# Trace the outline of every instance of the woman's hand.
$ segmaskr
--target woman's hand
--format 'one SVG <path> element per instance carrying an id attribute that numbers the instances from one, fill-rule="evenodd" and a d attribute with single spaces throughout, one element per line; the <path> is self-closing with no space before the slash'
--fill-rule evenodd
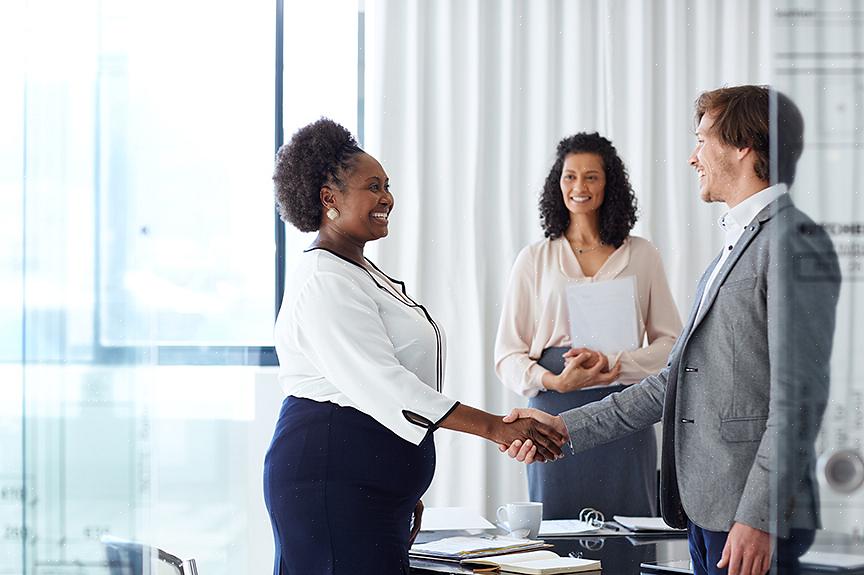
<path id="1" fill-rule="evenodd" d="M 545 388 L 561 393 L 565 393 L 591 386 L 600 385 L 607 385 L 617 380 L 620 374 L 621 365 L 619 360 L 612 369 L 608 369 L 608 360 L 604 354 L 583 348 L 576 348 L 568 351 L 564 354 L 565 366 L 561 374 L 555 375 L 550 372 L 544 375 L 543 382 Z"/>
<path id="2" fill-rule="evenodd" d="M 412 546 L 421 528 L 421 523 L 424 507 L 422 500 L 418 500 L 413 511 L 413 518 L 409 541 L 409 548 Z"/>

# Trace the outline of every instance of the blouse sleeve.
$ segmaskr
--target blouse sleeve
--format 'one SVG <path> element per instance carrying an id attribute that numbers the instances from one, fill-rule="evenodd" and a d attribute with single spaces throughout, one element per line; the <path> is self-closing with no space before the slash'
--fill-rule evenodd
<path id="1" fill-rule="evenodd" d="M 528 356 L 535 330 L 535 309 L 536 301 L 534 283 L 534 264 L 530 253 L 527 247 L 518 256 L 513 266 L 505 295 L 496 338 L 494 354 L 496 374 L 507 387 L 519 394 L 532 398 L 545 389 L 542 383 L 542 378 L 545 371 L 536 361 Z"/>
<path id="2" fill-rule="evenodd" d="M 621 353 L 621 372 L 618 383 L 627 385 L 639 382 L 646 377 L 658 373 L 667 363 L 669 354 L 682 328 L 682 323 L 669 286 L 661 258 L 656 248 L 651 246 L 653 257 L 652 264 L 641 269 L 637 279 L 641 282 L 647 280 L 649 287 L 649 298 L 646 322 L 646 333 L 649 345 L 636 350 Z M 610 366 L 615 358 L 609 357 Z"/>
<path id="3" fill-rule="evenodd" d="M 332 272 L 319 272 L 301 289 L 293 310 L 292 330 L 299 349 L 325 378 L 349 398 L 358 408 L 407 441 L 418 445 L 427 434 L 427 427 L 417 421 L 437 426 L 458 404 L 428 386 L 399 362 L 374 300 L 348 278 Z"/>

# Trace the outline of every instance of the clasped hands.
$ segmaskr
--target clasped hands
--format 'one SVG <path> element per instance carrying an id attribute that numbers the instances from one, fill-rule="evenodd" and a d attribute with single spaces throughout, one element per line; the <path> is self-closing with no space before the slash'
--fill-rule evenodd
<path id="1" fill-rule="evenodd" d="M 544 387 L 549 390 L 561 393 L 565 393 L 592 386 L 601 385 L 607 385 L 617 380 L 620 374 L 621 365 L 619 360 L 610 368 L 608 358 L 602 353 L 585 348 L 572 348 L 563 354 L 565 366 L 561 373 L 556 375 L 550 372 L 544 374 L 542 382 Z"/>

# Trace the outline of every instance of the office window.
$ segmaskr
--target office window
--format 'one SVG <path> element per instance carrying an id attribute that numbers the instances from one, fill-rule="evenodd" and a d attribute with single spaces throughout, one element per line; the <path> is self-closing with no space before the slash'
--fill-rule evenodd
<path id="1" fill-rule="evenodd" d="M 89 0 L 71 3 L 54 0 L 12 1 L 13 19 L 0 21 L 0 46 L 24 56 L 8 68 L 0 62 L 0 153 L 0 379 L 0 571 L 0 575 L 64 573 L 107 574 L 104 535 L 146 542 L 197 560 L 201 573 L 254 573 L 272 569 L 272 536 L 261 493 L 261 464 L 282 398 L 273 366 L 272 335 L 277 291 L 277 249 L 271 175 L 277 130 L 284 120 L 286 135 L 325 112 L 357 133 L 358 9 L 356 1 L 333 0 L 321 3 L 263 0 L 244 2 Z M 278 115 L 277 34 L 294 35 L 284 43 L 284 98 Z M 288 228 L 286 236 L 287 268 L 311 238 Z M 276 15 L 284 7 L 284 32 Z"/>

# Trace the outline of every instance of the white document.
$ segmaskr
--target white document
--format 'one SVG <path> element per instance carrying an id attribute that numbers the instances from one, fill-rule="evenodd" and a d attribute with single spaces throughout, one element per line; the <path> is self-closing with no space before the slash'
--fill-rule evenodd
<path id="1" fill-rule="evenodd" d="M 545 520 L 541 522 L 538 536 L 541 537 L 571 535 L 589 532 L 597 531 L 597 528 L 586 522 L 578 520 L 573 519 L 569 520 Z"/>
<path id="2" fill-rule="evenodd" d="M 636 291 L 636 279 L 634 275 L 609 281 L 586 283 L 572 283 L 567 286 L 567 299 L 570 325 L 571 347 L 584 347 L 610 355 L 639 348 L 641 344 L 638 338 Z"/>
<path id="3" fill-rule="evenodd" d="M 840 570 L 855 570 L 864 568 L 864 556 L 825 552 L 813 551 L 809 551 L 799 558 L 802 566 L 829 568 Z"/>
<path id="4" fill-rule="evenodd" d="M 618 523 L 631 531 L 684 531 L 681 529 L 677 529 L 670 526 L 660 517 L 639 517 L 617 516 L 612 517 Z"/>
<path id="5" fill-rule="evenodd" d="M 465 507 L 428 507 L 424 509 L 421 521 L 421 531 L 462 530 L 473 530 L 494 529 L 495 526 L 473 510 Z"/>

